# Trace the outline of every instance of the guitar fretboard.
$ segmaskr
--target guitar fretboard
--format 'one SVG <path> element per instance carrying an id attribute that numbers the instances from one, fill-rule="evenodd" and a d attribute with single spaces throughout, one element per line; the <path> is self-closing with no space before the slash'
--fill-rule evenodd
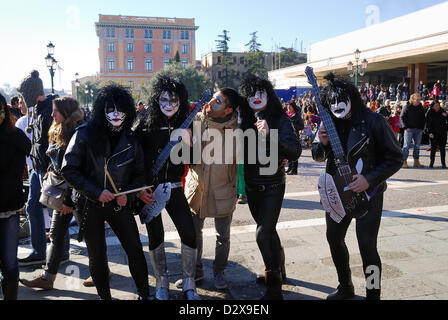
<path id="1" fill-rule="evenodd" d="M 312 86 L 314 95 L 316 97 L 316 101 L 318 108 L 319 114 L 327 132 L 331 148 L 336 159 L 343 161 L 345 157 L 345 154 L 339 137 L 335 126 L 330 114 L 322 105 L 319 98 L 320 91 L 321 91 L 317 83 L 317 81 L 312 68 L 308 66 L 305 71 L 309 82 Z"/>
<path id="2" fill-rule="evenodd" d="M 179 137 L 178 140 L 170 141 L 167 144 L 163 149 L 156 160 L 153 166 L 151 171 L 153 177 L 156 177 L 159 172 L 162 168 L 169 157 L 172 149 L 182 140 L 182 137 Z M 203 94 L 199 102 L 191 112 L 186 119 L 178 129 L 184 129 L 188 128 L 193 121 L 196 115 L 201 109 L 210 99 L 211 93 L 210 89 L 207 89 Z"/>

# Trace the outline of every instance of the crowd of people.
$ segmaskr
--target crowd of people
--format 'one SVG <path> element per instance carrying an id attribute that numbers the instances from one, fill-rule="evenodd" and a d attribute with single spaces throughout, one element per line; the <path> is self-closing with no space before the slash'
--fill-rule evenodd
<path id="1" fill-rule="evenodd" d="M 11 99 L 11 106 L 0 94 L 0 197 L 0 266 L 4 299 L 18 299 L 19 267 L 44 265 L 43 274 L 33 279 L 19 279 L 22 284 L 30 288 L 53 289 L 60 264 L 69 259 L 70 237 L 68 230 L 74 216 L 79 227 L 78 241 L 85 241 L 88 249 L 90 284 L 96 287 L 99 297 L 104 300 L 112 299 L 109 281 L 111 274 L 108 264 L 105 237 L 105 222 L 114 231 L 128 257 L 129 269 L 141 300 L 166 300 L 170 299 L 161 210 L 165 208 L 181 239 L 182 278 L 177 282 L 187 300 L 200 300 L 195 284 L 205 278 L 201 259 L 203 243 L 202 230 L 206 218 L 213 218 L 217 236 L 213 273 L 216 289 L 227 288 L 225 273 L 230 249 L 230 229 L 237 202 L 247 202 L 252 216 L 256 223 L 256 241 L 264 261 L 266 290 L 262 300 L 282 299 L 282 283 L 286 277 L 284 249 L 276 229 L 285 193 L 286 174 L 297 175 L 302 146 L 312 147 L 315 161 L 324 161 L 329 157 L 327 136 L 318 111 L 316 99 L 310 91 L 283 104 L 278 98 L 270 81 L 251 76 L 242 81 L 238 90 L 220 87 L 194 118 L 200 125 L 201 137 L 194 137 L 191 124 L 184 125 L 193 109 L 189 103 L 187 89 L 181 81 L 165 76 L 158 76 L 148 103 L 138 102 L 137 107 L 129 91 L 118 85 L 107 85 L 100 90 L 91 110 L 84 110 L 75 99 L 44 94 L 42 82 L 36 70 L 21 82 L 18 96 Z M 398 104 L 392 109 L 389 99 L 372 115 L 354 86 L 331 77 L 320 100 L 334 118 L 339 130 L 352 125 L 348 118 L 365 118 L 369 124 L 368 131 L 375 143 L 361 154 L 372 165 L 369 172 L 358 175 L 350 186 L 355 192 L 363 192 L 384 184 L 386 179 L 396 172 L 397 162 L 405 168 L 410 146 L 414 142 L 414 166 L 420 167 L 418 153 L 423 129 L 426 128 L 431 142 L 431 168 L 438 149 L 444 166 L 447 124 L 447 114 L 437 100 L 432 101 L 426 113 L 419 94 L 413 94 L 403 110 Z M 223 135 L 222 148 L 229 142 L 225 130 L 237 128 L 254 133 L 258 143 L 243 140 L 244 158 L 240 163 L 235 156 L 231 165 L 223 159 L 220 163 L 198 162 L 176 163 L 170 158 L 163 159 L 163 150 L 173 139 L 173 132 L 177 132 L 180 143 L 190 149 L 199 143 L 203 151 L 213 142 L 201 139 L 217 130 Z M 346 266 L 336 260 L 348 254 L 335 243 L 342 244 L 344 239 L 335 236 L 328 239 L 336 266 L 345 270 L 338 269 L 340 287 L 328 299 L 341 299 L 351 297 L 353 289 Z M 271 154 L 270 144 L 263 151 L 259 140 L 267 141 L 273 129 L 278 130 L 277 162 L 272 174 L 261 173 L 266 166 L 257 156 L 253 164 L 248 150 L 254 146 L 257 155 L 262 151 Z M 19 232 L 19 212 L 25 210 L 29 219 L 32 252 L 25 258 L 17 259 Z M 156 280 L 156 292 L 151 295 L 148 280 L 148 268 L 134 215 L 139 215 L 148 232 L 150 260 Z M 378 224 L 382 207 L 382 189 L 377 187 L 370 210 L 373 221 Z M 43 211 L 44 206 L 51 210 L 50 244 L 48 248 Z M 370 264 L 380 265 L 375 246 L 369 242 L 366 257 Z M 332 233 L 338 233 L 339 228 L 327 218 L 327 229 Z M 29 188 L 26 200 L 23 185 L 24 172 L 29 180 Z M 380 299 L 380 291 L 367 291 L 367 298 Z M 378 232 L 365 225 L 364 230 L 374 240 Z M 334 104 L 342 108 L 344 116 L 334 110 Z M 347 216 L 343 229 L 349 226 L 352 217 Z M 155 213 L 154 203 L 163 205 Z M 379 145 L 388 140 L 387 148 Z M 399 148 L 400 138 L 404 149 Z"/>

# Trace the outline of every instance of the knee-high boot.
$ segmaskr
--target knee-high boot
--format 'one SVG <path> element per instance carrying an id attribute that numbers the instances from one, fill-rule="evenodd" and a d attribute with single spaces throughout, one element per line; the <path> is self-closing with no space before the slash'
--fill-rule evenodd
<path id="1" fill-rule="evenodd" d="M 169 281 L 167 272 L 166 257 L 165 252 L 164 245 L 163 242 L 160 246 L 153 250 L 149 250 L 150 258 L 156 280 L 156 293 L 155 298 L 158 300 L 169 300 Z"/>
<path id="2" fill-rule="evenodd" d="M 266 270 L 265 273 L 265 279 L 266 291 L 265 295 L 260 299 L 263 300 L 283 300 L 282 289 L 282 274 L 280 269 L 276 270 Z"/>
<path id="3" fill-rule="evenodd" d="M 183 292 L 187 300 L 201 300 L 200 296 L 196 293 L 195 277 L 197 257 L 197 248 L 192 248 L 182 243 L 181 246 L 182 265 L 183 271 Z"/>

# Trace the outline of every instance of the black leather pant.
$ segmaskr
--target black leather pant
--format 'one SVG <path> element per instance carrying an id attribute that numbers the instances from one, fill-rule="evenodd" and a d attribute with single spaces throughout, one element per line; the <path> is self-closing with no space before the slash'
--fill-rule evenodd
<path id="1" fill-rule="evenodd" d="M 374 265 L 379 271 L 379 282 L 381 279 L 381 260 L 377 248 L 377 238 L 379 230 L 382 212 L 383 202 L 383 193 L 376 195 L 371 201 L 368 212 L 366 215 L 356 220 L 356 233 L 363 264 L 363 268 L 366 279 L 371 273 L 367 268 Z M 343 286 L 347 286 L 350 281 L 351 277 L 349 262 L 349 253 L 345 243 L 345 238 L 347 231 L 352 219 L 346 216 L 339 224 L 334 221 L 327 212 L 326 218 L 327 231 L 326 232 L 327 240 L 329 244 L 332 257 L 337 271 L 339 283 Z"/>
<path id="2" fill-rule="evenodd" d="M 280 213 L 285 192 L 285 184 L 259 186 L 246 184 L 246 191 L 248 203 L 251 213 L 257 225 L 256 236 L 256 240 L 264 261 L 266 270 L 279 270 L 281 266 L 280 252 L 282 248 L 280 239 L 276 230 L 276 226 Z"/>
<path id="3" fill-rule="evenodd" d="M 108 264 L 104 222 L 108 223 L 122 245 L 127 255 L 130 272 L 135 283 L 140 296 L 145 298 L 149 296 L 148 269 L 136 222 L 134 217 L 130 210 L 126 207 L 117 212 L 112 204 L 107 204 L 103 207 L 99 207 L 94 205 L 89 206 L 84 236 L 87 245 L 89 260 L 89 266 L 91 274 L 99 295 L 103 299 L 111 299 L 109 280 L 109 271 Z"/>
<path id="4" fill-rule="evenodd" d="M 195 229 L 188 202 L 187 201 L 182 188 L 175 188 L 171 190 L 171 195 L 169 200 L 167 203 L 165 208 L 172 220 L 178 232 L 182 242 L 189 247 L 195 249 L 197 248 L 196 241 L 196 236 Z M 146 225 L 149 241 L 149 250 L 153 250 L 160 246 L 164 241 L 164 230 L 162 218 L 162 214 L 160 214 L 152 220 Z"/>

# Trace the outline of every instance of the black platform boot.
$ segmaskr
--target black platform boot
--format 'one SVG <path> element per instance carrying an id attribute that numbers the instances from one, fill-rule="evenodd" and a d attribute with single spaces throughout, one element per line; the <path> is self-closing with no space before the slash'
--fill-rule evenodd
<path id="1" fill-rule="evenodd" d="M 280 270 L 270 271 L 272 270 L 269 270 L 265 271 L 265 279 L 266 291 L 264 295 L 261 299 L 262 300 L 283 300 L 282 289 L 282 279 L 281 272 Z"/>
<path id="2" fill-rule="evenodd" d="M 346 273 L 345 271 L 342 278 L 342 276 L 339 277 L 339 281 L 340 283 L 336 291 L 327 296 L 327 300 L 345 300 L 353 298 L 355 295 L 354 291 L 354 287 L 351 278 L 351 272 Z"/>

